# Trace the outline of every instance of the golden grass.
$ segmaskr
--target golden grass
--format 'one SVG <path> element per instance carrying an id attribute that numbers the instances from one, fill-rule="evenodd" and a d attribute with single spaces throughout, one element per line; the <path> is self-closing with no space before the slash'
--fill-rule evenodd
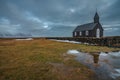
<path id="1" fill-rule="evenodd" d="M 38 39 L 29 41 L 25 41 L 7 40 L 1 39 L 0 42 L 0 80 L 93 80 L 94 76 L 94 72 L 93 72 L 89 69 L 83 65 L 74 60 L 73 58 L 74 57 L 69 55 L 65 56 L 63 55 L 70 49 L 76 49 L 85 52 L 95 52 L 104 51 L 104 52 L 116 50 L 120 50 L 120 49 L 117 49 L 105 47 L 95 46 L 91 46 L 76 44 L 67 43 L 59 42 L 52 41 L 43 39 Z"/>

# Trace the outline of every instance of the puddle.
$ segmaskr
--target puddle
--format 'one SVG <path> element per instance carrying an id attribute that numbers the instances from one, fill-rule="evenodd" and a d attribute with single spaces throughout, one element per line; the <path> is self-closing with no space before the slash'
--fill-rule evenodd
<path id="1" fill-rule="evenodd" d="M 29 40 L 34 40 L 31 38 L 27 38 L 23 39 L 15 39 L 18 41 Z"/>
<path id="2" fill-rule="evenodd" d="M 66 40 L 62 40 L 50 39 L 51 40 L 60 42 L 64 42 L 77 44 L 81 44 L 81 42 L 73 41 Z"/>
<path id="3" fill-rule="evenodd" d="M 103 53 L 105 52 L 95 53 L 90 54 L 88 53 L 83 53 L 76 50 L 68 50 L 68 52 L 66 53 L 71 54 L 76 56 L 75 59 L 81 63 L 87 66 L 95 72 L 98 78 L 97 80 L 120 80 L 120 50 L 119 52 L 115 52 Z"/>
<path id="4" fill-rule="evenodd" d="M 70 54 L 74 54 L 81 53 L 79 51 L 75 50 L 70 50 L 66 53 Z"/>

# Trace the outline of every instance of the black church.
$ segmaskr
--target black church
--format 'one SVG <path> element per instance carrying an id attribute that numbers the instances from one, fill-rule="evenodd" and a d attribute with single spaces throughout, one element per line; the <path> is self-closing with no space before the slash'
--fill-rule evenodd
<path id="1" fill-rule="evenodd" d="M 103 36 L 103 30 L 102 26 L 99 21 L 99 16 L 97 12 L 96 11 L 94 18 L 94 22 L 81 25 L 78 25 L 73 32 L 73 37 L 94 37 L 99 38 Z"/>

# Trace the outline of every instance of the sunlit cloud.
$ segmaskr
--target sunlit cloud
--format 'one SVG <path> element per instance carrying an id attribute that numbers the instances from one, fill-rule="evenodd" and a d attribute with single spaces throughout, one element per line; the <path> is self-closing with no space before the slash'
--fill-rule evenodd
<path id="1" fill-rule="evenodd" d="M 71 8 L 70 11 L 72 13 L 76 12 L 75 11 L 75 9 Z"/>

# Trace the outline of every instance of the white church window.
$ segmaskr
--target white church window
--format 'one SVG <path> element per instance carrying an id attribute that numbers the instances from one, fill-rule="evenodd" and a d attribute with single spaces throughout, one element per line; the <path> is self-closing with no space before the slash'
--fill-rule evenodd
<path id="1" fill-rule="evenodd" d="M 75 36 L 77 36 L 77 32 L 75 32 Z"/>
<path id="2" fill-rule="evenodd" d="M 88 33 L 90 32 L 86 31 L 86 35 L 90 34 Z"/>
<path id="3" fill-rule="evenodd" d="M 100 38 L 100 31 L 99 27 L 96 31 L 96 37 L 99 38 Z"/>
<path id="4" fill-rule="evenodd" d="M 79 33 L 80 37 L 82 34 L 81 30 Z"/>

